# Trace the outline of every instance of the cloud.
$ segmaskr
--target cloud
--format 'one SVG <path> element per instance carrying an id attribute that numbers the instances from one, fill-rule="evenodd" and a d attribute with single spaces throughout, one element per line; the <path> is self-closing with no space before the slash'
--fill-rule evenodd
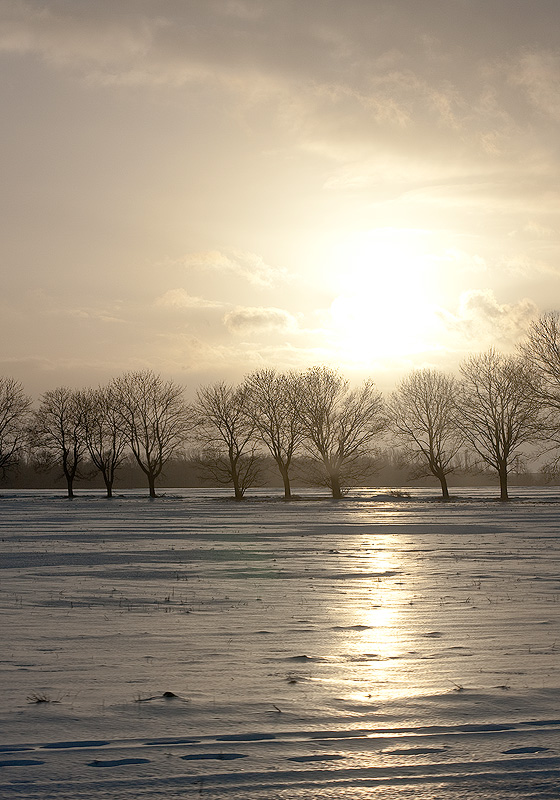
<path id="1" fill-rule="evenodd" d="M 442 310 L 439 315 L 448 330 L 458 333 L 470 341 L 477 340 L 482 348 L 488 343 L 498 342 L 512 347 L 525 333 L 529 324 L 538 314 L 538 308 L 532 300 L 525 298 L 514 304 L 499 304 L 490 288 L 465 291 L 461 296 L 458 311 L 454 314 Z"/>
<path id="2" fill-rule="evenodd" d="M 199 269 L 205 271 L 215 271 L 234 274 L 243 278 L 253 285 L 262 286 L 270 286 L 287 278 L 286 270 L 269 266 L 262 257 L 254 253 L 232 249 L 223 251 L 209 251 L 190 254 L 184 258 L 184 265 L 190 269 Z"/>
<path id="3" fill-rule="evenodd" d="M 226 327 L 233 332 L 238 333 L 244 333 L 252 331 L 274 330 L 287 331 L 291 331 L 297 329 L 297 322 L 295 317 L 287 311 L 277 308 L 248 307 L 246 308 L 238 308 L 226 314 L 223 321 Z"/>
<path id="4" fill-rule="evenodd" d="M 530 220 L 524 225 L 523 232 L 534 238 L 547 239 L 552 237 L 557 233 L 554 229 L 535 220 Z"/>
<path id="5" fill-rule="evenodd" d="M 51 65 L 73 69 L 87 77 L 102 83 L 181 86 L 192 81 L 228 74 L 223 68 L 228 60 L 231 66 L 240 65 L 229 71 L 230 77 L 247 70 L 252 32 L 265 14 L 262 6 L 240 1 L 211 2 L 207 0 L 189 0 L 189 4 L 166 0 L 160 0 L 155 4 L 149 0 L 122 0 L 112 3 L 82 3 L 75 0 L 54 0 L 48 3 L 39 3 L 34 0 L 2 0 L 0 11 L 0 50 L 16 53 L 36 53 Z"/>
<path id="6" fill-rule="evenodd" d="M 95 65 L 110 67 L 145 55 L 151 47 L 156 30 L 166 24 L 163 18 L 151 17 L 141 13 L 133 14 L 119 13 L 116 3 L 111 13 L 104 14 L 101 7 L 94 4 L 77 4 L 69 0 L 56 0 L 50 4 L 31 2 L 27 0 L 7 0 L 2 4 L 1 17 L 0 50 L 17 53 L 34 52 L 40 54 L 46 61 L 59 66 L 71 65 L 91 68 Z"/>
<path id="7" fill-rule="evenodd" d="M 208 300 L 195 296 L 190 295 L 184 288 L 169 289 L 162 295 L 156 299 L 155 303 L 158 307 L 177 309 L 190 309 L 213 308 L 218 308 L 223 307 L 221 303 Z"/>
<path id="8" fill-rule="evenodd" d="M 436 258 L 443 269 L 452 269 L 455 275 L 466 274 L 480 274 L 488 271 L 488 265 L 485 258 L 479 255 L 469 253 L 457 247 L 448 247 L 442 255 Z"/>
<path id="9" fill-rule="evenodd" d="M 256 20 L 262 17 L 264 13 L 264 7 L 259 3 L 255 3 L 250 0 L 224 0 L 222 7 L 217 9 L 226 15 L 246 20 Z"/>
<path id="10" fill-rule="evenodd" d="M 360 156 L 360 148 L 375 153 L 383 143 L 391 150 L 408 149 L 415 143 L 426 153 L 441 154 L 442 142 L 448 147 L 448 158 L 457 157 L 457 134 L 477 152 L 496 156 L 511 138 L 515 102 L 508 101 L 513 87 L 542 112 L 560 119 L 560 92 L 556 78 L 559 65 L 559 54 L 548 50 L 526 52 L 517 59 L 494 67 L 492 77 L 501 79 L 490 92 L 487 85 L 494 60 L 491 24 L 503 26 L 498 14 L 482 34 L 477 28 L 472 48 L 465 49 L 463 42 L 474 16 L 457 6 L 454 31 L 444 19 L 436 19 L 416 2 L 378 2 L 375 9 L 364 2 L 348 2 L 341 14 L 338 2 L 290 3 L 288 12 L 284 0 L 189 0 L 189 4 L 168 0 L 121 0 L 117 3 L 80 3 L 73 0 L 56 0 L 40 4 L 31 0 L 3 0 L 0 12 L 0 51 L 37 54 L 51 65 L 76 71 L 87 79 L 104 84 L 221 88 L 231 95 L 230 113 L 253 120 L 251 111 L 260 104 L 268 120 L 279 125 L 303 147 L 321 150 L 347 162 Z M 525 129 L 526 123 L 518 108 L 519 124 Z M 309 13 L 315 4 L 319 13 Z"/>
<path id="11" fill-rule="evenodd" d="M 106 323 L 115 323 L 122 324 L 126 322 L 126 319 L 118 309 L 118 315 L 109 310 L 80 307 L 74 308 L 64 308 L 52 313 L 68 316 L 77 320 Z"/>
<path id="12" fill-rule="evenodd" d="M 560 53 L 547 50 L 540 51 L 526 51 L 512 67 L 509 74 L 511 82 L 524 90 L 531 103 L 542 113 L 550 117 L 556 121 L 560 121 L 560 82 L 558 77 L 560 73 Z"/>

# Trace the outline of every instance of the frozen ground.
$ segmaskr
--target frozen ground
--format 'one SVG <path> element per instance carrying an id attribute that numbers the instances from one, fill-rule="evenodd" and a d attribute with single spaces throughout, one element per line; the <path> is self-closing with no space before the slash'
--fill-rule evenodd
<path id="1" fill-rule="evenodd" d="M 462 490 L 463 497 L 444 505 L 423 491 L 401 501 L 358 493 L 340 503 L 310 496 L 288 505 L 263 493 L 237 505 L 218 492 L 178 491 L 153 501 L 136 491 L 110 501 L 91 493 L 70 501 L 50 493 L 8 492 L 0 500 L 0 594 L 2 645 L 0 656 L 0 797 L 68 800 L 217 798 L 307 798 L 453 800 L 560 797 L 560 500 L 554 491 L 514 489 L 515 501 L 500 505 L 493 490 Z"/>

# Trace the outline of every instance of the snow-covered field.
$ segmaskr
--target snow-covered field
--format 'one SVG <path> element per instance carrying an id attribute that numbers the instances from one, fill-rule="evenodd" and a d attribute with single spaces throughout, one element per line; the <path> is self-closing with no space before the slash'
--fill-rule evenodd
<path id="1" fill-rule="evenodd" d="M 444 505 L 424 489 L 403 500 L 359 491 L 339 503 L 307 494 L 290 505 L 263 491 L 236 505 L 218 491 L 177 490 L 152 502 L 139 490 L 108 501 L 92 492 L 70 501 L 52 492 L 7 492 L 0 500 L 2 649 L 0 655 L 0 797 L 72 800 L 178 798 L 357 798 L 472 799 L 559 798 L 560 789 L 560 501 L 558 490 L 514 490 L 511 504 L 497 503 L 494 490 L 462 490 L 458 499 Z"/>

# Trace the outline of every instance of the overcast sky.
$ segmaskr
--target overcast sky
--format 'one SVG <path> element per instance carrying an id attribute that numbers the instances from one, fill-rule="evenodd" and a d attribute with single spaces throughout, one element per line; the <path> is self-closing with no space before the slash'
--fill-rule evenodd
<path id="1" fill-rule="evenodd" d="M 531 317 L 560 306 L 560 2 L 554 0 L 79 0 L 0 0 L 0 135 L 1 373 L 21 379 L 32 394 L 61 385 L 96 385 L 127 369 L 151 368 L 192 388 L 214 380 L 237 380 L 254 368 L 270 365 L 280 369 L 325 363 L 340 367 L 351 379 L 370 376 L 385 389 L 417 365 L 454 369 L 466 354 L 493 346 L 511 352 Z"/>

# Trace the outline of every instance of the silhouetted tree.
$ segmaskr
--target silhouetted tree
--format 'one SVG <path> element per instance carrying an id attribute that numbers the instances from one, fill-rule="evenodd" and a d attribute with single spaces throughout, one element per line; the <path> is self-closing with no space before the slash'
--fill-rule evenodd
<path id="1" fill-rule="evenodd" d="M 0 377 L 0 475 L 5 478 L 6 472 L 17 464 L 25 438 L 31 400 L 24 392 L 21 383 L 9 377 Z"/>
<path id="2" fill-rule="evenodd" d="M 508 475 L 519 462 L 523 445 L 535 441 L 540 433 L 540 404 L 534 392 L 535 377 L 528 363 L 519 357 L 505 356 L 491 349 L 484 353 L 472 355 L 464 361 L 460 368 L 462 378 L 460 385 L 458 404 L 464 436 L 481 461 L 497 471 L 499 479 L 501 500 L 508 500 Z"/>
<path id="3" fill-rule="evenodd" d="M 139 466 L 147 477 L 150 497 L 156 497 L 155 482 L 169 458 L 180 449 L 186 440 L 192 419 L 190 412 L 183 398 L 183 388 L 170 380 L 166 381 L 159 375 L 150 370 L 128 372 L 112 381 L 110 387 L 118 414 L 120 428 L 123 432 Z"/>
<path id="4" fill-rule="evenodd" d="M 558 311 L 549 311 L 531 324 L 526 339 L 520 344 L 520 351 L 537 374 L 533 389 L 540 402 L 543 412 L 542 438 L 545 443 L 545 451 L 550 452 L 560 446 L 560 316 Z M 551 476 L 558 472 L 560 456 L 556 455 L 543 469 L 544 473 Z"/>
<path id="5" fill-rule="evenodd" d="M 382 397 L 371 380 L 367 380 L 358 388 L 351 391 L 348 381 L 337 371 L 324 366 L 317 366 L 309 369 L 301 375 L 293 401 L 297 408 L 307 449 L 312 456 L 322 464 L 324 480 L 331 490 L 333 498 L 340 498 L 344 488 L 358 479 L 363 470 L 362 465 L 368 462 L 363 458 L 371 453 L 373 441 L 388 426 Z"/>
<path id="6" fill-rule="evenodd" d="M 107 497 L 112 497 L 113 485 L 116 471 L 124 459 L 128 439 L 122 427 L 122 420 L 121 415 L 117 408 L 117 398 L 113 387 L 103 387 L 96 389 L 90 389 L 82 392 L 81 397 L 83 408 L 83 427 L 85 444 L 92 462 L 102 475 L 106 487 Z"/>
<path id="7" fill-rule="evenodd" d="M 285 499 L 289 500 L 291 496 L 290 469 L 294 455 L 303 438 L 301 422 L 293 399 L 297 394 L 297 383 L 299 376 L 295 373 L 279 373 L 272 369 L 262 369 L 254 372 L 244 379 L 248 397 L 247 408 L 254 425 L 255 433 L 273 457 L 282 478 Z"/>
<path id="8" fill-rule="evenodd" d="M 193 407 L 193 411 L 197 426 L 196 437 L 201 447 L 198 463 L 204 471 L 208 472 L 220 483 L 233 485 L 235 500 L 241 500 L 247 489 L 259 483 L 260 473 L 260 458 L 254 442 L 255 424 L 248 408 L 249 400 L 246 385 L 236 387 L 222 383 L 201 387 L 197 393 L 197 400 Z"/>
<path id="9" fill-rule="evenodd" d="M 560 411 L 560 316 L 558 311 L 551 311 L 544 314 L 531 324 L 525 341 L 520 345 L 520 350 L 523 355 L 532 365 L 538 374 L 540 380 L 536 389 L 542 402 L 555 409 Z"/>
<path id="10" fill-rule="evenodd" d="M 454 461 L 462 442 L 461 427 L 458 423 L 456 398 L 458 393 L 458 384 L 455 378 L 439 371 L 428 369 L 414 371 L 403 380 L 391 396 L 389 404 L 389 412 L 392 432 L 400 443 L 404 446 L 404 454 L 417 468 L 414 473 L 414 477 L 423 477 L 428 474 L 434 475 L 440 482 L 443 499 L 449 499 L 449 493 L 446 476 L 454 470 Z"/>
<path id="11" fill-rule="evenodd" d="M 67 387 L 59 387 L 53 390 L 45 392 L 41 397 L 39 409 L 33 414 L 29 430 L 29 440 L 32 448 L 38 455 L 39 462 L 45 470 L 59 464 L 66 480 L 68 497 L 74 498 L 73 485 L 75 478 L 79 476 L 79 469 L 86 448 L 84 436 L 84 416 L 80 393 Z"/>

